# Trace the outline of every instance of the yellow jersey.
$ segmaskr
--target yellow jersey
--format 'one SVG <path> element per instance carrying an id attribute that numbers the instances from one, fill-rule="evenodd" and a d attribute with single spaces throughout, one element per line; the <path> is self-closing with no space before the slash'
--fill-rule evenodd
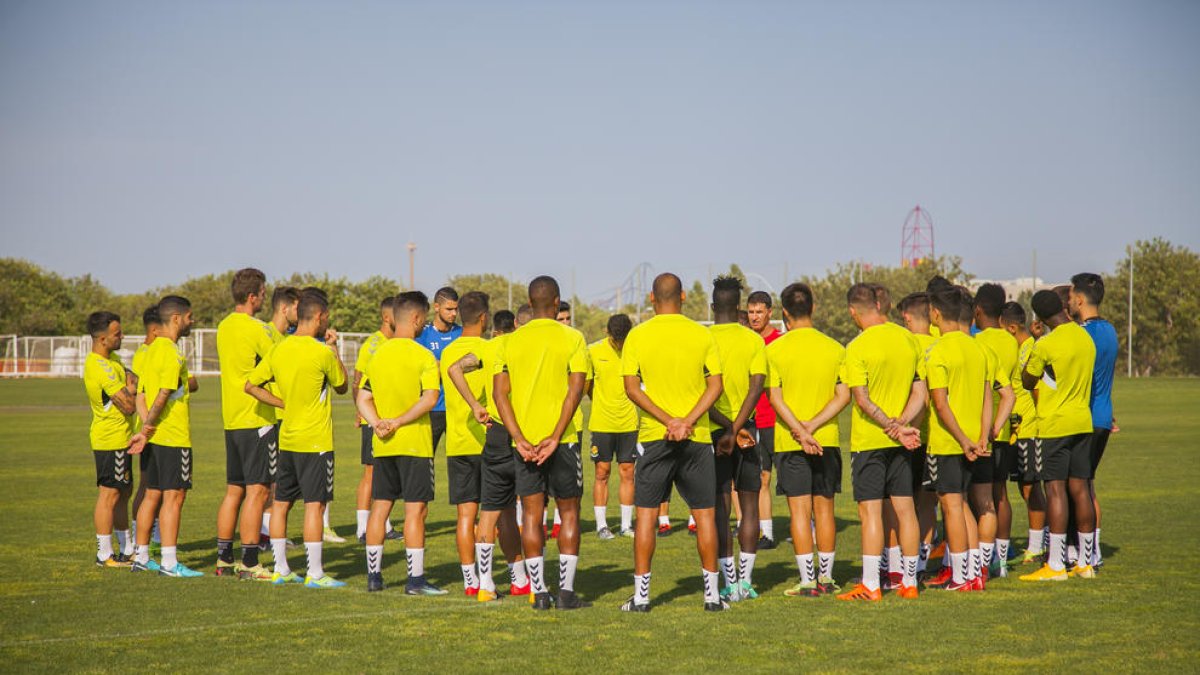
<path id="1" fill-rule="evenodd" d="M 261 386 L 273 380 L 285 407 L 280 415 L 279 449 L 292 452 L 316 453 L 333 451 L 332 400 L 333 390 L 345 384 L 345 375 L 339 364 L 337 354 L 324 343 L 311 337 L 294 335 L 286 338 L 272 349 L 269 355 L 259 363 L 249 377 L 250 383 Z"/>
<path id="2" fill-rule="evenodd" d="M 184 357 L 179 351 L 175 342 L 165 337 L 157 337 L 148 349 L 142 365 L 145 371 L 139 382 L 139 389 L 144 392 L 147 408 L 153 407 L 156 398 L 161 390 L 167 390 L 171 392 L 157 422 L 157 428 L 150 440 L 153 444 L 171 447 L 191 448 L 189 374 Z"/>
<path id="3" fill-rule="evenodd" d="M 478 336 L 463 336 L 444 346 L 439 363 L 441 381 L 445 383 L 446 423 L 446 456 L 478 455 L 482 453 L 487 429 L 475 419 L 469 403 L 461 396 L 448 375 L 449 367 L 469 353 L 479 358 L 480 368 L 464 375 L 473 399 L 486 407 L 492 384 L 491 371 L 495 353 L 495 344 Z"/>
<path id="4" fill-rule="evenodd" d="M 930 349 L 926 357 L 928 385 L 931 392 L 938 389 L 946 389 L 949 407 L 962 432 L 973 442 L 978 441 L 981 436 L 983 407 L 986 393 L 991 388 L 992 364 L 984 348 L 964 332 L 952 331 L 941 336 Z M 936 412 L 930 411 L 930 435 L 926 452 L 932 455 L 948 455 L 963 454 L 962 447 L 942 424 Z"/>
<path id="5" fill-rule="evenodd" d="M 134 432 L 134 415 L 125 415 L 112 403 L 112 397 L 126 386 L 126 370 L 114 351 L 107 359 L 94 352 L 89 352 L 85 359 L 83 379 L 92 415 L 89 436 L 92 449 L 102 451 L 124 450 L 129 447 L 131 436 Z"/>
<path id="6" fill-rule="evenodd" d="M 275 408 L 259 401 L 245 392 L 244 385 L 256 365 L 271 351 L 275 343 L 272 337 L 273 325 L 265 323 L 245 313 L 232 312 L 218 324 L 216 338 L 220 371 L 221 393 L 221 405 L 224 428 L 228 430 L 259 428 L 275 424 L 276 419 Z"/>
<path id="7" fill-rule="evenodd" d="M 1011 378 L 1015 395 L 1014 413 L 1020 416 L 1021 420 L 1017 428 L 1015 438 L 1019 440 L 1033 439 L 1038 436 L 1037 411 L 1032 392 L 1025 389 L 1022 383 L 1022 376 L 1032 352 L 1036 340 L 1031 336 L 1021 343 L 1018 353 L 1018 361 L 1014 367 Z M 1038 388 L 1044 387 L 1040 382 Z"/>
<path id="8" fill-rule="evenodd" d="M 785 403 L 800 421 L 805 421 L 813 418 L 833 399 L 845 366 L 846 348 L 814 328 L 806 327 L 789 331 L 765 347 L 769 368 L 769 387 L 780 389 Z M 777 414 L 774 435 L 776 452 L 792 452 L 802 450 L 802 446 L 792 438 L 791 431 Z M 838 420 L 835 416 L 813 432 L 814 438 L 824 447 L 836 447 L 840 445 Z"/>
<path id="9" fill-rule="evenodd" d="M 1019 378 L 1015 385 L 1012 379 L 1012 375 L 1018 363 L 1019 357 L 1019 348 L 1014 338 L 1005 330 L 998 328 L 987 328 L 976 334 L 975 339 L 985 345 L 991 352 L 995 359 L 996 371 L 994 382 L 994 388 L 999 389 L 1007 386 L 1020 387 Z M 1011 425 L 1006 420 L 995 442 L 1010 443 L 1012 439 Z M 999 407 L 999 396 L 993 396 L 994 415 Z"/>
<path id="10" fill-rule="evenodd" d="M 767 376 L 766 346 L 762 337 L 752 330 L 736 322 L 712 325 L 709 329 L 717 344 L 722 364 L 723 392 L 714 405 L 715 409 L 732 421 L 736 416 L 748 394 L 752 376 L 759 375 Z M 710 429 L 715 432 L 721 427 L 710 420 Z"/>
<path id="11" fill-rule="evenodd" d="M 638 412 L 636 407 L 627 397 L 624 387 L 624 378 L 621 372 L 621 356 L 612 345 L 610 339 L 606 337 L 590 345 L 589 350 L 590 360 L 593 370 L 592 404 L 588 428 L 591 432 L 614 433 L 636 432 L 638 428 Z"/>
<path id="12" fill-rule="evenodd" d="M 397 418 L 415 405 L 425 390 L 439 391 L 440 383 L 437 360 L 431 352 L 412 338 L 395 338 L 384 340 L 366 366 L 362 388 L 371 391 L 378 415 L 382 418 Z M 432 458 L 433 454 L 432 431 L 429 415 L 425 413 L 416 420 L 395 430 L 387 439 L 373 437 L 373 453 L 375 457 L 404 456 Z"/>
<path id="13" fill-rule="evenodd" d="M 586 344 L 582 332 L 547 318 L 539 318 L 524 324 L 516 331 L 508 335 L 497 351 L 492 374 L 507 373 L 511 387 L 510 399 L 518 427 L 529 442 L 535 444 L 551 436 L 562 412 L 569 388 L 569 375 L 579 373 L 587 377 L 591 373 Z M 579 430 L 575 426 L 573 410 L 560 442 L 573 443 Z"/>
<path id="14" fill-rule="evenodd" d="M 354 368 L 359 374 L 365 374 L 368 365 L 376 352 L 381 345 L 389 339 L 381 331 L 377 331 L 372 334 L 360 345 Z M 365 421 L 360 415 L 356 415 L 356 426 L 361 426 Z M 359 383 L 361 387 L 361 379 Z"/>
<path id="15" fill-rule="evenodd" d="M 919 341 L 913 333 L 894 323 L 886 322 L 869 327 L 852 340 L 847 347 L 842 381 L 850 388 L 865 386 L 870 399 L 890 418 L 898 417 L 906 407 L 911 395 L 913 383 L 924 378 L 925 374 Z M 855 452 L 898 447 L 902 445 L 888 436 L 883 428 L 857 406 L 852 404 L 851 423 L 851 451 Z"/>
<path id="16" fill-rule="evenodd" d="M 1095 343 L 1085 329 L 1071 321 L 1054 328 L 1034 344 L 1026 369 L 1031 375 L 1042 378 L 1037 401 L 1039 438 L 1057 438 L 1093 432 L 1090 404 L 1092 380 L 1095 358 Z"/>

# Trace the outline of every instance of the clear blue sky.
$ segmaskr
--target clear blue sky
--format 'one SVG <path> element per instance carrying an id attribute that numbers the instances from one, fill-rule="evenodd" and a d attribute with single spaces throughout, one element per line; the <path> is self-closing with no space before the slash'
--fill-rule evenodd
<path id="1" fill-rule="evenodd" d="M 254 264 L 273 277 L 297 271 L 407 279 L 405 241 L 418 242 L 417 284 L 429 290 L 454 273 L 556 274 L 567 291 L 573 269 L 581 297 L 595 297 L 643 261 L 692 279 L 734 262 L 779 284 L 785 274 L 818 273 L 842 260 L 897 264 L 902 220 L 916 202 L 934 215 L 938 253 L 959 254 L 976 275 L 1002 279 L 1027 274 L 1035 246 L 1041 275 L 1056 280 L 1080 270 L 1110 271 L 1130 240 L 1159 235 L 1200 250 L 1200 3 L 1194 2 L 610 2 L 7 2 L 0 6 L 0 255 L 26 257 L 64 275 L 91 273 L 119 292 L 137 291 L 211 272 Z"/>

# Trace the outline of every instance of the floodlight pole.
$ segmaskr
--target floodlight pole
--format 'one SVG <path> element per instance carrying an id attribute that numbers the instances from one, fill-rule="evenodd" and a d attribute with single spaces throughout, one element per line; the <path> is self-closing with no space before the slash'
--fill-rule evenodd
<path id="1" fill-rule="evenodd" d="M 414 242 L 410 241 L 407 245 L 407 249 L 409 253 L 409 290 L 415 290 L 415 252 L 417 247 Z"/>

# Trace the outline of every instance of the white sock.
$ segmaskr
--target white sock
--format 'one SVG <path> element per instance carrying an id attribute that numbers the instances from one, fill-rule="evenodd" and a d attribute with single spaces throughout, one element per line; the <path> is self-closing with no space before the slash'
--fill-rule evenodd
<path id="1" fill-rule="evenodd" d="M 329 509 L 327 504 L 323 514 L 323 524 L 325 529 L 330 529 L 330 514 Z"/>
<path id="2" fill-rule="evenodd" d="M 307 560 L 307 577 L 313 579 L 319 579 L 325 576 L 323 568 L 323 544 L 321 541 L 313 542 L 306 542 L 304 544 L 306 550 Z"/>
<path id="3" fill-rule="evenodd" d="M 1087 566 L 1092 564 L 1094 560 L 1095 536 L 1095 532 L 1078 532 L 1080 555 L 1078 564 L 1081 566 Z"/>
<path id="4" fill-rule="evenodd" d="M 369 516 L 369 510 L 356 510 L 356 538 L 360 537 L 364 537 L 367 527 L 367 523 Z"/>
<path id="5" fill-rule="evenodd" d="M 737 582 L 737 573 L 733 557 L 718 558 L 718 564 L 723 573 L 726 586 L 731 586 Z"/>
<path id="6" fill-rule="evenodd" d="M 274 558 L 274 572 L 285 576 L 291 573 L 288 563 L 286 555 L 287 548 L 286 544 L 287 538 L 272 538 L 270 541 Z"/>
<path id="7" fill-rule="evenodd" d="M 659 515 L 658 522 L 660 526 L 666 525 L 669 526 L 670 522 L 669 516 L 665 516 Z"/>
<path id="8" fill-rule="evenodd" d="M 389 517 L 386 521 L 385 528 L 385 534 L 394 531 L 394 527 L 392 522 Z M 365 525 L 364 527 L 364 534 L 365 532 Z M 368 513 L 369 515 L 369 510 Z"/>
<path id="9" fill-rule="evenodd" d="M 908 587 L 915 587 L 917 582 L 918 556 L 902 556 L 902 563 L 903 567 L 902 572 L 902 585 Z"/>
<path id="10" fill-rule="evenodd" d="M 559 590 L 573 591 L 575 575 L 578 563 L 578 555 L 564 554 L 560 554 L 559 559 Z"/>
<path id="11" fill-rule="evenodd" d="M 135 558 L 137 562 L 144 564 L 148 563 L 149 559 L 149 545 L 138 545 L 136 548 Z"/>
<path id="12" fill-rule="evenodd" d="M 623 531 L 632 529 L 632 525 L 634 509 L 633 505 L 620 504 L 620 508 L 621 528 Z"/>
<path id="13" fill-rule="evenodd" d="M 476 577 L 474 564 L 460 564 L 460 566 L 464 582 L 464 588 L 474 588 L 478 589 L 480 586 L 480 582 Z"/>
<path id="14" fill-rule="evenodd" d="M 814 557 L 812 553 L 808 554 L 796 555 L 795 557 L 799 572 L 800 582 L 803 584 L 815 583 Z"/>
<path id="15" fill-rule="evenodd" d="M 651 574 L 649 572 L 643 575 L 635 575 L 635 591 L 633 600 L 634 604 L 641 605 L 645 605 L 649 604 L 649 595 Z"/>
<path id="16" fill-rule="evenodd" d="M 367 545 L 366 549 L 368 573 L 381 573 L 381 565 L 382 561 L 383 545 Z"/>
<path id="17" fill-rule="evenodd" d="M 539 556 L 524 559 L 532 587 L 531 589 L 534 594 L 548 593 L 544 578 L 544 561 L 543 557 Z"/>
<path id="18" fill-rule="evenodd" d="M 517 524 L 523 525 L 523 505 L 520 499 L 518 499 L 515 507 Z"/>
<path id="19" fill-rule="evenodd" d="M 165 569 L 174 569 L 178 563 L 177 558 L 177 547 L 173 546 L 163 546 L 161 552 L 161 566 Z"/>
<path id="20" fill-rule="evenodd" d="M 983 568 L 990 567 L 993 557 L 995 546 L 995 542 L 987 542 L 989 543 L 980 542 L 981 562 L 981 567 Z"/>
<path id="21" fill-rule="evenodd" d="M 1100 541 L 1100 529 L 1098 526 L 1094 532 L 1094 543 L 1092 559 L 1092 565 L 1099 565 L 1102 561 L 1102 555 Z"/>
<path id="22" fill-rule="evenodd" d="M 862 582 L 865 587 L 872 591 L 879 590 L 880 586 L 880 562 L 881 556 L 873 555 L 863 555 L 863 575 Z"/>
<path id="23" fill-rule="evenodd" d="M 1001 539 L 997 538 L 995 542 L 996 546 L 995 555 L 995 559 L 1002 565 L 1006 564 L 1008 557 L 1010 545 L 1010 539 Z"/>
<path id="24" fill-rule="evenodd" d="M 966 571 L 968 552 L 964 551 L 957 553 L 947 553 L 952 570 L 952 583 L 958 585 L 966 582 Z"/>
<path id="25" fill-rule="evenodd" d="M 1049 554 L 1046 562 L 1053 571 L 1064 571 L 1067 559 L 1066 544 L 1066 534 L 1049 534 Z"/>
<path id="26" fill-rule="evenodd" d="M 130 528 L 132 539 L 133 537 L 135 548 L 136 546 L 136 539 L 137 525 L 136 520 L 131 520 L 130 524 Z"/>
<path id="27" fill-rule="evenodd" d="M 153 543 L 157 543 L 161 544 L 161 538 L 158 519 L 155 519 L 152 528 L 151 540 Z"/>
<path id="28" fill-rule="evenodd" d="M 526 586 L 530 583 L 525 562 L 523 559 L 509 565 L 510 583 L 515 586 L 520 587 Z"/>
<path id="29" fill-rule="evenodd" d="M 262 519 L 262 523 L 260 531 L 260 535 L 270 536 L 270 527 L 271 514 L 269 510 L 263 512 Z"/>
<path id="30" fill-rule="evenodd" d="M 1030 553 L 1040 553 L 1045 550 L 1045 546 L 1043 536 L 1043 530 L 1036 530 L 1030 529 L 1028 532 L 1028 536 L 1029 542 L 1027 548 Z"/>
<path id="31" fill-rule="evenodd" d="M 116 541 L 116 551 L 124 555 L 129 555 L 131 551 L 131 540 L 129 530 L 114 530 L 114 533 Z"/>
<path id="32" fill-rule="evenodd" d="M 887 571 L 890 573 L 903 573 L 903 566 L 901 548 L 897 546 L 887 548 Z"/>
<path id="33" fill-rule="evenodd" d="M 702 574 L 704 590 L 704 599 L 706 603 L 715 603 L 720 602 L 719 589 L 719 575 L 717 571 L 710 571 L 702 569 Z"/>
<path id="34" fill-rule="evenodd" d="M 423 577 L 425 572 L 424 565 L 424 558 L 425 548 L 406 548 L 406 556 L 408 568 L 408 579 L 410 580 Z"/>
<path id="35" fill-rule="evenodd" d="M 689 515 L 688 523 L 688 527 L 690 528 L 694 528 L 696 524 L 693 516 Z"/>
<path id="36" fill-rule="evenodd" d="M 818 551 L 819 572 L 818 579 L 819 581 L 832 579 L 832 573 L 834 565 L 835 555 L 834 551 L 826 552 Z"/>
<path id="37" fill-rule="evenodd" d="M 607 511 L 606 506 L 594 506 L 594 513 L 597 532 L 602 530 L 608 528 L 607 518 Z"/>
<path id="38" fill-rule="evenodd" d="M 768 539 L 774 540 L 773 525 L 773 519 L 767 519 L 765 520 L 760 520 L 759 523 L 761 536 L 762 536 Z"/>
<path id="39" fill-rule="evenodd" d="M 494 593 L 496 589 L 493 576 L 493 556 L 495 544 L 481 543 L 476 543 L 475 548 L 475 554 L 478 565 L 479 581 L 479 588 Z"/>
<path id="40" fill-rule="evenodd" d="M 918 572 L 926 571 L 929 553 L 932 549 L 931 544 L 921 543 L 920 546 L 918 560 Z"/>
<path id="41" fill-rule="evenodd" d="M 981 569 L 982 555 L 979 548 L 969 549 L 969 558 L 970 564 L 968 574 L 968 579 L 975 579 L 981 575 Z"/>
<path id="42" fill-rule="evenodd" d="M 755 553 L 740 552 L 739 557 L 739 577 L 747 583 L 752 583 L 752 575 L 756 557 Z"/>
<path id="43" fill-rule="evenodd" d="M 561 525 L 562 522 L 560 513 L 558 508 L 556 507 L 554 511 L 553 523 L 556 525 Z"/>
<path id="44" fill-rule="evenodd" d="M 113 537 L 111 533 L 107 535 L 96 535 L 97 541 L 97 560 L 102 562 L 112 557 L 113 553 L 112 541 Z"/>

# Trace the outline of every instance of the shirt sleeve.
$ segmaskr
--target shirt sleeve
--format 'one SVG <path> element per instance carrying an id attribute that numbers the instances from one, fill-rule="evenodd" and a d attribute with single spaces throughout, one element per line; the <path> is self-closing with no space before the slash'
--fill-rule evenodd
<path id="1" fill-rule="evenodd" d="M 936 346 L 927 353 L 926 359 L 926 365 L 928 385 L 931 390 L 948 388 L 949 378 L 949 374 L 947 365 L 940 350 Z"/>
<path id="2" fill-rule="evenodd" d="M 331 387 L 336 388 L 345 384 L 345 374 L 342 368 L 338 366 L 338 356 L 332 349 L 326 348 L 325 371 Z"/>
<path id="3" fill-rule="evenodd" d="M 723 370 L 720 352 L 716 340 L 709 334 L 707 339 L 706 352 L 704 362 L 705 376 L 723 375 Z"/>
<path id="4" fill-rule="evenodd" d="M 839 344 L 838 346 L 837 355 L 838 364 L 837 373 L 838 375 L 837 384 L 840 384 L 844 382 L 845 367 L 847 350 Z"/>
<path id="5" fill-rule="evenodd" d="M 916 380 L 926 381 L 927 378 L 925 352 L 922 348 L 920 340 L 914 335 L 911 338 L 911 344 L 916 354 Z"/>
<path id="6" fill-rule="evenodd" d="M 845 357 L 842 380 L 850 387 L 867 386 L 867 371 L 866 364 L 860 353 L 862 351 L 861 347 L 856 348 L 855 343 L 851 342 Z"/>
<path id="7" fill-rule="evenodd" d="M 420 376 L 420 382 L 422 391 L 431 390 L 439 390 L 441 382 L 440 380 L 439 363 L 430 353 L 422 368 Z"/>
<path id="8" fill-rule="evenodd" d="M 170 353 L 164 349 L 160 353 L 166 356 L 159 356 L 156 363 L 149 365 L 154 369 L 158 376 L 160 388 L 169 388 L 173 390 L 177 388 L 183 373 L 181 359 L 177 358 L 175 354 Z M 156 396 L 158 392 L 152 392 Z"/>
<path id="9" fill-rule="evenodd" d="M 782 382 L 780 370 L 777 363 L 775 352 L 768 347 L 765 351 L 768 368 L 767 384 L 768 388 L 778 388 L 782 387 Z"/>
<path id="10" fill-rule="evenodd" d="M 363 343 L 358 352 L 354 367 L 355 370 L 365 375 L 367 364 L 369 361 L 369 356 L 372 352 L 371 347 L 370 340 Z"/>
<path id="11" fill-rule="evenodd" d="M 581 334 L 576 333 L 574 336 L 574 347 L 568 363 L 568 372 L 573 374 L 576 373 L 584 373 L 587 379 L 592 379 L 592 373 L 591 362 L 589 357 L 586 343 Z"/>
<path id="12" fill-rule="evenodd" d="M 249 382 L 256 386 L 260 386 L 270 381 L 274 378 L 273 372 L 271 366 L 271 355 L 269 352 L 267 356 L 260 361 L 251 372 L 248 378 Z"/>
<path id="13" fill-rule="evenodd" d="M 508 340 L 506 339 L 497 344 L 492 353 L 492 363 L 490 367 L 484 363 L 485 368 L 489 368 L 488 372 L 493 376 L 507 371 L 507 367 L 506 354 L 507 350 Z"/>
<path id="14" fill-rule="evenodd" d="M 1037 377 L 1041 377 L 1045 371 L 1048 360 L 1046 357 L 1044 345 L 1040 339 L 1031 348 L 1025 369 L 1030 375 Z"/>
<path id="15" fill-rule="evenodd" d="M 114 363 L 106 363 L 100 381 L 102 390 L 111 397 L 125 387 L 124 370 L 116 368 Z"/>
<path id="16" fill-rule="evenodd" d="M 751 376 L 758 375 L 768 375 L 768 366 L 766 354 L 766 346 L 764 342 L 758 341 L 752 354 L 750 362 L 749 372 Z"/>
<path id="17" fill-rule="evenodd" d="M 621 372 L 622 376 L 640 376 L 640 363 L 638 355 L 638 336 L 636 331 L 631 331 L 628 335 L 622 350 L 621 361 Z"/>

